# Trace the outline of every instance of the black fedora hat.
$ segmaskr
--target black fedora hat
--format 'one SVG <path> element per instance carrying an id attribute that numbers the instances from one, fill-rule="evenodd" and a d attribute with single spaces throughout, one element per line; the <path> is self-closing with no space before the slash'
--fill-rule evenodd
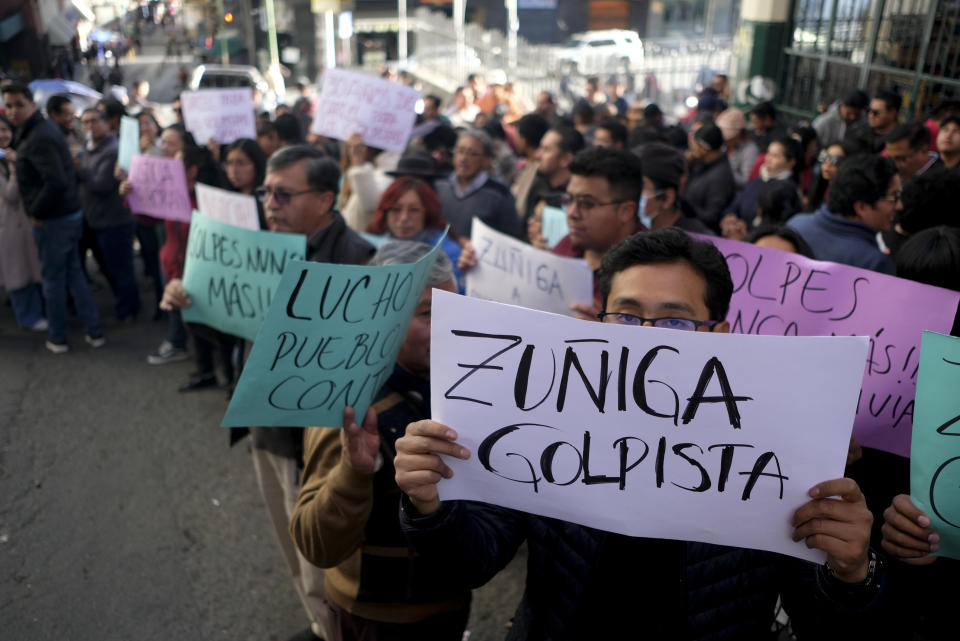
<path id="1" fill-rule="evenodd" d="M 418 152 L 400 157 L 396 170 L 384 172 L 388 175 L 394 177 L 402 177 L 409 176 L 427 179 L 432 179 L 444 177 L 449 173 L 441 171 L 437 168 L 436 163 L 432 157 L 425 153 Z"/>

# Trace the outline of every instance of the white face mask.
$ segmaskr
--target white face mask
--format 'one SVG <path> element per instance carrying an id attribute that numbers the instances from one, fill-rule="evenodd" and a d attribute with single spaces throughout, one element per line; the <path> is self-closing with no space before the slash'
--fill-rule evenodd
<path id="1" fill-rule="evenodd" d="M 653 219 L 647 215 L 646 210 L 649 198 L 646 194 L 642 194 L 639 202 L 638 211 L 638 217 L 641 223 L 648 229 L 652 229 Z"/>
<path id="2" fill-rule="evenodd" d="M 88 150 L 93 150 L 94 146 L 94 143 L 92 131 L 88 131 L 85 135 L 85 140 L 86 146 Z"/>

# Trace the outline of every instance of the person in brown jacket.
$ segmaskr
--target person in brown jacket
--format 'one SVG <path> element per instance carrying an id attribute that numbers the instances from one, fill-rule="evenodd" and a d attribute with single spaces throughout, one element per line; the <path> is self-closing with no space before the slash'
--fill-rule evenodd
<path id="1" fill-rule="evenodd" d="M 433 288 L 456 292 L 450 260 L 440 252 L 422 292 L 392 374 L 378 394 L 359 428 L 352 407 L 345 408 L 343 429 L 320 427 L 308 428 L 304 437 L 304 470 L 301 491 L 290 522 L 290 533 L 304 558 L 325 569 L 325 589 L 330 612 L 327 641 L 380 640 L 461 640 L 469 615 L 470 591 L 452 588 L 450 567 L 424 563 L 411 552 L 399 523 L 400 491 L 394 479 L 395 441 L 404 434 L 406 424 L 430 416 L 429 356 L 431 297 Z M 423 243 L 400 241 L 385 244 L 370 263 L 386 265 L 415 262 L 431 249 Z"/>

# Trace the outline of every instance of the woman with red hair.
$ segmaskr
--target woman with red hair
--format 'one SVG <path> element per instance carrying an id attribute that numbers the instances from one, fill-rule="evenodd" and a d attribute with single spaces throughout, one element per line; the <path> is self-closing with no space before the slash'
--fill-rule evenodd
<path id="1" fill-rule="evenodd" d="M 372 234 L 383 235 L 389 240 L 407 240 L 421 242 L 433 246 L 448 224 L 441 214 L 442 204 L 436 192 L 425 180 L 410 176 L 401 176 L 396 179 L 383 193 L 366 231 Z M 457 266 L 462 250 L 459 240 L 451 227 L 441 247 L 454 265 L 454 270 L 460 292 L 464 291 L 462 274 Z"/>

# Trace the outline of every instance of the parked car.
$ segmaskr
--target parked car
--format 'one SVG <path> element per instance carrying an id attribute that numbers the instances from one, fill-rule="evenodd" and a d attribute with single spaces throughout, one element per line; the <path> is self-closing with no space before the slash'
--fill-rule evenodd
<path id="1" fill-rule="evenodd" d="M 206 64 L 195 67 L 188 83 L 188 88 L 192 90 L 218 88 L 250 87 L 254 94 L 254 101 L 258 111 L 263 110 L 273 112 L 284 100 L 284 90 L 272 87 L 256 67 L 245 65 L 227 65 Z"/>
<path id="2" fill-rule="evenodd" d="M 644 62 L 644 50 L 642 41 L 636 32 L 628 30 L 598 30 L 576 34 L 559 50 L 560 70 L 565 74 L 578 73 L 584 75 L 621 73 L 641 70 Z"/>

